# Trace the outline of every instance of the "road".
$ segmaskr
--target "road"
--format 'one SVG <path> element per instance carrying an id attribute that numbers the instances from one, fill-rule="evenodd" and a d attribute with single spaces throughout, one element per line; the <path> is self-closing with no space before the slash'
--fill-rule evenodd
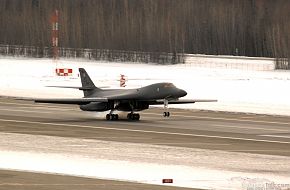
<path id="1" fill-rule="evenodd" d="M 121 115 L 121 121 L 105 121 L 103 116 L 99 114 L 84 112 L 80 111 L 77 106 L 37 104 L 27 101 L 19 101 L 7 99 L 0 99 L 0 132 L 67 137 L 71 137 L 83 139 L 94 139 L 121 142 L 139 143 L 180 147 L 197 148 L 215 150 L 222 150 L 230 152 L 241 152 L 273 155 L 290 156 L 290 117 L 249 114 L 217 112 L 194 110 L 171 109 L 171 118 L 162 118 L 162 109 L 155 108 L 141 112 L 141 121 L 128 121 L 125 119 L 126 115 Z M 13 176 L 31 176 L 31 173 L 22 173 L 14 172 Z M 3 178 L 2 173 L 8 171 L 1 171 L 0 176 L 0 182 Z M 72 178 L 66 177 L 66 180 L 75 180 Z M 90 185 L 83 189 L 91 189 Z M 50 189 L 51 185 L 43 188 Z M 157 186 L 157 189 L 162 187 Z"/>

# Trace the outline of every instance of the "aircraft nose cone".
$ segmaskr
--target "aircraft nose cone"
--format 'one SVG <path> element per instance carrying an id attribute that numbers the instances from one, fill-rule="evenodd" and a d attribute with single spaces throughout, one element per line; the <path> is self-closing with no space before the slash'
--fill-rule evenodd
<path id="1" fill-rule="evenodd" d="M 188 93 L 184 90 L 180 89 L 180 97 L 186 96 L 187 94 Z"/>

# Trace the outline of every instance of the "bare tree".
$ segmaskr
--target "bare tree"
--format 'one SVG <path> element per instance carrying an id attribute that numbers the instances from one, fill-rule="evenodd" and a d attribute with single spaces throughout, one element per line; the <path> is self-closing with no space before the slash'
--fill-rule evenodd
<path id="1" fill-rule="evenodd" d="M 0 0 L 0 44 L 25 45 L 47 47 L 51 46 L 51 27 L 50 18 L 53 10 L 58 9 L 60 14 L 60 46 L 64 47 L 121 50 L 141 51 L 150 52 L 195 53 L 277 57 L 290 57 L 290 43 L 289 39 L 290 23 L 290 0 L 284 0 L 206 0 L 80 0 Z"/>

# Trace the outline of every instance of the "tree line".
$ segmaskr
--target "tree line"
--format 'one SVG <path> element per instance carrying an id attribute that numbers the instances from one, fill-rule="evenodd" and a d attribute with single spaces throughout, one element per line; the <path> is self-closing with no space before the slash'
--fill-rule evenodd
<path id="1" fill-rule="evenodd" d="M 154 52 L 206 54 L 238 55 L 243 56 L 284 57 L 290 59 L 290 40 L 289 36 L 290 26 L 290 0 L 176 0 L 0 0 L 0 44 L 21 45 L 28 46 L 47 47 L 51 46 L 51 17 L 54 10 L 59 9 L 59 46 L 67 48 L 80 48 Z"/>

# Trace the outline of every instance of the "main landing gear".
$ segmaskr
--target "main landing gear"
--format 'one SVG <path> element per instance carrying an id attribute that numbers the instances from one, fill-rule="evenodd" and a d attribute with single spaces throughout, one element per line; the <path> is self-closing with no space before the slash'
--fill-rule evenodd
<path id="1" fill-rule="evenodd" d="M 106 120 L 117 121 L 119 118 L 118 114 L 113 114 L 116 109 L 116 108 L 119 104 L 119 102 L 114 102 L 113 110 L 112 108 L 110 112 L 110 113 L 106 115 Z"/>
<path id="2" fill-rule="evenodd" d="M 115 121 L 119 119 L 119 118 L 118 114 L 107 114 L 106 116 L 106 120 L 108 120 Z"/>
<path id="3" fill-rule="evenodd" d="M 140 115 L 135 113 L 130 113 L 127 115 L 127 119 L 129 120 L 133 120 L 136 121 L 140 120 Z M 106 120 L 111 121 L 117 121 L 119 118 L 118 114 L 107 114 L 106 116 Z"/>
<path id="4" fill-rule="evenodd" d="M 140 115 L 138 113 L 134 113 L 134 108 L 132 104 L 133 103 L 129 103 L 131 110 L 131 112 L 127 114 L 127 118 L 128 120 L 132 120 L 139 121 L 140 119 Z"/>
<path id="5" fill-rule="evenodd" d="M 113 114 L 115 110 L 116 112 L 119 103 L 117 102 L 115 102 L 114 105 L 113 109 L 111 109 L 110 113 L 106 115 L 106 120 L 117 121 L 119 118 L 118 114 Z M 140 115 L 138 113 L 134 113 L 134 108 L 132 104 L 130 104 L 131 110 L 131 112 L 127 114 L 127 119 L 130 120 L 139 121 L 140 119 Z"/>
<path id="6" fill-rule="evenodd" d="M 127 115 L 127 119 L 130 120 L 140 120 L 140 115 L 135 113 L 130 113 Z"/>

